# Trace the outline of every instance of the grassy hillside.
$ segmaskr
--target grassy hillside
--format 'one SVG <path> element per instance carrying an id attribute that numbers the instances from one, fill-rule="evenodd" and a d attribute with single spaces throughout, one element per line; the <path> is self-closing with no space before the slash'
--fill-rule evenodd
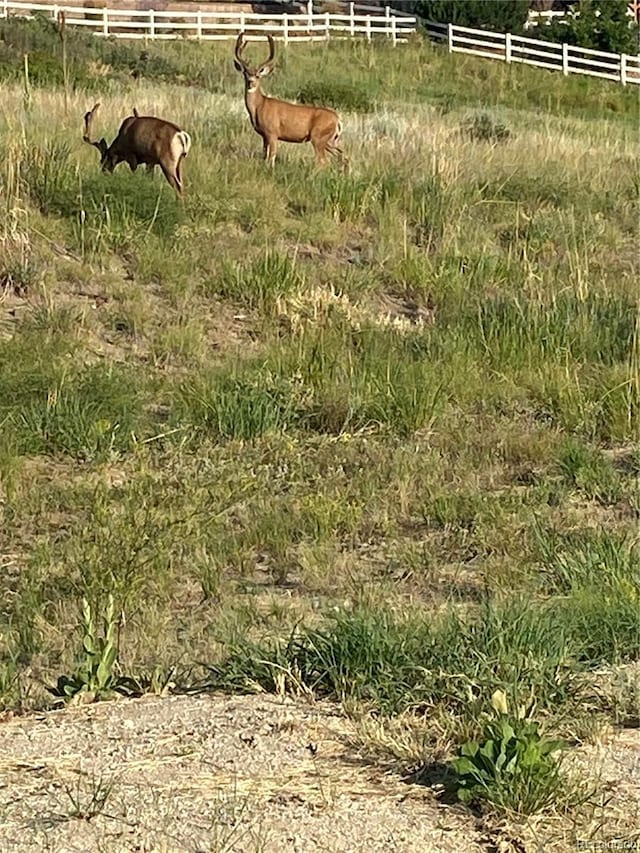
<path id="1" fill-rule="evenodd" d="M 315 171 L 310 146 L 282 146 L 274 172 L 267 171 L 244 109 L 241 84 L 226 46 L 169 45 L 140 48 L 72 40 L 66 93 L 49 31 L 20 26 L 4 30 L 0 117 L 0 706 L 39 706 L 58 677 L 76 672 L 82 644 L 81 600 L 86 597 L 99 626 L 112 593 L 117 621 L 117 673 L 144 689 L 212 683 L 226 688 L 310 691 L 395 715 L 404 734 L 385 739 L 385 748 L 408 760 L 435 761 L 479 733 L 494 690 L 503 689 L 511 704 L 535 704 L 537 719 L 569 739 L 591 738 L 604 721 L 627 722 L 637 717 L 637 691 L 623 667 L 640 652 L 638 554 L 638 228 L 637 93 L 599 82 L 442 54 L 420 41 L 405 47 L 336 44 L 289 49 L 267 87 L 274 94 L 333 102 L 341 109 L 352 172 Z M 173 119 L 190 132 L 195 144 L 185 167 L 186 199 L 182 206 L 163 181 L 120 167 L 112 177 L 100 174 L 96 151 L 81 142 L 82 113 L 98 99 L 102 104 L 97 131 L 110 139 L 131 108 Z M 31 50 L 29 88 L 15 58 Z"/>

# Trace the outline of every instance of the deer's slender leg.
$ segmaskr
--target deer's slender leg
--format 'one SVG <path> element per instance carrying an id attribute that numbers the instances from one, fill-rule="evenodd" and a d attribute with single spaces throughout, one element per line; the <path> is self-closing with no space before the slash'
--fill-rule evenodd
<path id="1" fill-rule="evenodd" d="M 312 138 L 311 141 L 314 148 L 316 159 L 318 166 L 322 166 L 326 165 L 326 144 L 324 141 Z"/>
<path id="2" fill-rule="evenodd" d="M 181 196 L 182 192 L 181 184 L 175 174 L 168 170 L 165 166 L 161 164 L 161 168 L 166 179 L 172 188 Z"/>
<path id="3" fill-rule="evenodd" d="M 340 146 L 341 134 L 341 127 L 339 123 L 328 135 L 326 132 L 322 135 L 312 140 L 320 163 L 325 164 L 327 153 L 335 157 L 339 158 L 344 167 L 348 170 L 348 159 Z"/>
<path id="4" fill-rule="evenodd" d="M 339 140 L 339 134 L 334 130 L 327 134 L 326 128 L 323 132 L 312 132 L 311 139 L 319 165 L 325 166 L 327 158 L 327 153 L 333 153 L 333 149 L 337 144 Z"/>
<path id="5" fill-rule="evenodd" d="M 150 176 L 152 176 L 154 172 L 155 164 L 151 163 L 147 163 L 146 166 L 146 173 Z"/>
<path id="6" fill-rule="evenodd" d="M 265 158 L 269 166 L 273 167 L 275 163 L 278 141 L 277 137 L 265 137 Z"/>
<path id="7" fill-rule="evenodd" d="M 182 193 L 183 184 L 181 172 L 182 156 L 178 161 L 176 165 L 176 174 L 177 178 L 180 188 L 180 192 Z"/>

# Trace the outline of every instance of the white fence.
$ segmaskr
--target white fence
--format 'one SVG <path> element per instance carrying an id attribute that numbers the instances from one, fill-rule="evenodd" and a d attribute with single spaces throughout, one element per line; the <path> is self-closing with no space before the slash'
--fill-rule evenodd
<path id="1" fill-rule="evenodd" d="M 239 11 L 185 11 L 129 10 L 110 8 L 93 8 L 0 0 L 0 16 L 32 17 L 35 12 L 57 19 L 59 13 L 64 12 L 67 26 L 81 27 L 100 36 L 128 39 L 173 39 L 222 40 L 236 38 L 238 31 L 245 31 L 249 37 L 268 32 L 288 43 L 298 41 L 328 40 L 332 38 L 363 37 L 370 40 L 377 36 L 389 37 L 394 44 L 406 41 L 410 34 L 416 32 L 416 18 L 405 14 L 397 14 L 388 6 L 374 14 L 364 14 L 355 2 L 348 4 L 341 13 L 314 14 L 310 6 L 309 11 L 302 14 L 282 14 L 264 15 Z"/>
<path id="2" fill-rule="evenodd" d="M 306 13 L 264 15 L 239 11 L 171 11 L 95 8 L 0 0 L 0 16 L 31 17 L 38 12 L 56 19 L 64 11 L 67 26 L 81 27 L 100 36 L 128 39 L 173 39 L 222 40 L 235 38 L 239 31 L 245 31 L 250 38 L 269 32 L 286 43 L 301 41 L 324 41 L 334 38 L 363 37 L 370 40 L 378 36 L 390 38 L 393 44 L 406 41 L 417 29 L 417 18 L 387 7 L 364 7 L 352 2 L 343 4 L 340 12 L 315 14 L 310 2 Z M 628 84 L 640 84 L 640 57 L 636 55 L 614 54 L 513 35 L 431 22 L 424 26 L 431 38 L 446 43 L 450 52 L 458 52 L 515 63 L 522 63 L 570 74 L 589 75 Z"/>
<path id="3" fill-rule="evenodd" d="M 449 52 L 459 52 L 514 63 L 522 63 L 553 70 L 560 70 L 566 75 L 575 74 L 592 76 L 617 81 L 623 84 L 640 84 L 640 56 L 610 53 L 524 37 L 445 24 L 429 22 L 425 27 L 431 38 L 447 43 Z"/>
<path id="4" fill-rule="evenodd" d="M 530 10 L 528 14 L 528 19 L 524 26 L 525 29 L 529 29 L 550 24 L 555 20 L 564 21 L 570 21 L 574 16 L 579 17 L 579 7 L 572 10 L 562 11 L 556 10 L 538 11 Z M 637 0 L 632 0 L 627 7 L 627 14 L 636 21 L 640 15 L 640 2 Z"/>

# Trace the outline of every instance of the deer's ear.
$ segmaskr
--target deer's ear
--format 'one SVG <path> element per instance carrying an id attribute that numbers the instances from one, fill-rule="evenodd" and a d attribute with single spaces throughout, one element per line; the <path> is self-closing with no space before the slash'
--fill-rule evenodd
<path id="1" fill-rule="evenodd" d="M 258 69 L 257 76 L 261 77 L 265 77 L 273 71 L 273 65 L 269 64 L 265 64 Z"/>

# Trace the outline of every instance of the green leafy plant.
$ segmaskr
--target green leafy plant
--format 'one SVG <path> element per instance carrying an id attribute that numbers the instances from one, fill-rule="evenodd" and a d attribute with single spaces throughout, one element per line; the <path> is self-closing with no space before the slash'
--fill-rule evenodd
<path id="1" fill-rule="evenodd" d="M 50 691 L 61 698 L 88 701 L 106 696 L 118 689 L 122 681 L 114 676 L 114 667 L 117 657 L 117 624 L 113 596 L 109 595 L 103 622 L 103 637 L 98 635 L 91 606 L 85 598 L 82 602 L 83 626 L 83 643 L 84 659 L 76 672 L 70 677 L 64 675 L 59 677 L 55 688 Z"/>
<path id="2" fill-rule="evenodd" d="M 525 717 L 525 710 L 521 708 L 517 715 L 510 714 L 504 692 L 496 690 L 491 701 L 497 715 L 486 724 L 481 741 L 469 741 L 463 744 L 457 758 L 451 763 L 455 773 L 458 798 L 466 804 L 488 804 L 501 810 L 528 816 L 547 807 L 559 797 L 563 783 L 559 765 L 553 754 L 563 747 L 562 742 L 548 739 L 541 734 L 538 723 Z"/>

